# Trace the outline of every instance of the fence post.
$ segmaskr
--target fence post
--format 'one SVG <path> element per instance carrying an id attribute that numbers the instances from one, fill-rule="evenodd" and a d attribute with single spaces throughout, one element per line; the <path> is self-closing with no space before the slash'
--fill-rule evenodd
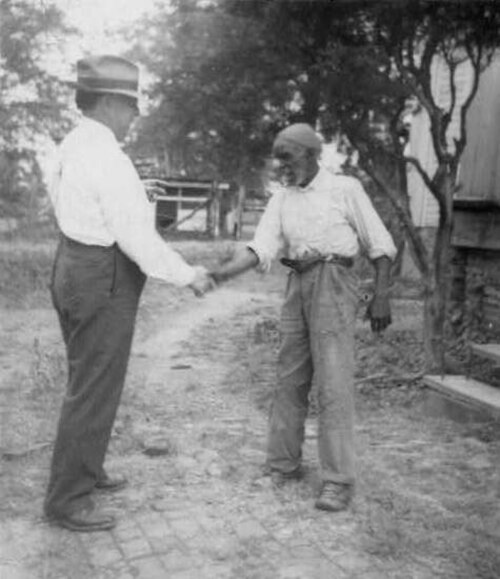
<path id="1" fill-rule="evenodd" d="M 236 212 L 235 227 L 234 236 L 236 240 L 240 239 L 242 234 L 243 218 L 244 206 L 246 194 L 246 190 L 245 185 L 241 184 L 238 189 L 237 198 Z"/>
<path id="2" fill-rule="evenodd" d="M 221 191 L 216 182 L 214 182 L 212 192 L 212 226 L 213 224 L 212 236 L 216 239 L 220 237 L 220 222 L 221 200 Z"/>

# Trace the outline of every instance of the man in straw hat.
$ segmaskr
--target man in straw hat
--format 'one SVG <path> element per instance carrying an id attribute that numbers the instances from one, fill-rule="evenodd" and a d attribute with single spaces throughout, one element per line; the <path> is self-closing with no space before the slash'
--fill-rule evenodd
<path id="1" fill-rule="evenodd" d="M 393 241 L 358 180 L 347 176 L 334 174 L 319 165 L 321 141 L 309 124 L 296 123 L 281 131 L 274 141 L 273 154 L 281 186 L 270 199 L 251 243 L 235 253 L 232 260 L 211 272 L 215 280 L 222 281 L 258 265 L 263 272 L 269 270 L 272 260 L 283 252 L 282 263 L 290 269 L 281 317 L 277 380 L 270 415 L 267 451 L 267 469 L 277 486 L 303 477 L 301 463 L 305 420 L 308 412 L 309 396 L 313 379 L 317 388 L 318 434 L 318 450 L 321 469 L 322 488 L 314 506 L 320 510 L 337 511 L 347 508 L 352 498 L 355 478 L 354 441 L 354 330 L 358 302 L 357 285 L 352 266 L 361 243 L 374 265 L 376 274 L 375 292 L 368 309 L 372 329 L 377 332 L 384 330 L 391 322 L 388 292 L 390 265 L 396 251 Z"/>
<path id="2" fill-rule="evenodd" d="M 138 111 L 138 67 L 122 58 L 105 55 L 85 58 L 77 62 L 76 103 L 83 115 L 79 124 L 62 142 L 50 194 L 61 235 L 54 266 L 51 290 L 67 351 L 68 365 L 68 382 L 57 431 L 45 504 L 45 513 L 59 525 L 74 531 L 93 531 L 109 529 L 115 525 L 114 517 L 96 508 L 91 497 L 93 490 L 116 491 L 126 486 L 126 478 L 107 475 L 103 465 L 126 374 L 139 299 L 147 275 L 171 284 L 189 287 L 200 296 L 213 285 L 204 268 L 190 265 L 163 240 L 155 229 L 154 206 L 149 203 L 142 183 L 132 163 L 119 147 Z"/>

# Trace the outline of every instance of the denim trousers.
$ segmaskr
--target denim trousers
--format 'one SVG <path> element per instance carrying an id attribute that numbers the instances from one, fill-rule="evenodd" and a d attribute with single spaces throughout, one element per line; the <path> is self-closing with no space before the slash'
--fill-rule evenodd
<path id="1" fill-rule="evenodd" d="M 96 481 L 104 476 L 104 461 L 124 384 L 134 330 L 138 304 L 146 278 L 136 264 L 123 254 L 117 246 L 107 247 L 84 245 L 62 236 L 55 258 L 51 288 L 52 300 L 58 316 L 66 349 L 68 365 L 68 378 L 57 429 L 45 502 L 45 512 L 50 515 L 64 515 L 89 505 Z"/>
<path id="2" fill-rule="evenodd" d="M 277 367 L 277 380 L 270 412 L 267 453 L 267 464 L 270 469 L 284 473 L 292 472 L 301 465 L 305 427 L 311 396 L 311 388 L 316 393 L 318 429 L 318 451 L 322 482 L 353 484 L 355 480 L 354 425 L 354 383 L 355 345 L 354 338 L 356 313 L 359 302 L 356 277 L 349 268 L 340 265 L 322 262 L 302 274 L 290 271 L 280 321 L 280 343 Z"/>

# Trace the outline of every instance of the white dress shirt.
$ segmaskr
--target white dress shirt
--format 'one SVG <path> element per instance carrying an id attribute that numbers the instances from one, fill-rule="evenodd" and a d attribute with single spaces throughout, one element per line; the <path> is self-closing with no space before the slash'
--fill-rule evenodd
<path id="1" fill-rule="evenodd" d="M 390 235 L 359 181 L 352 177 L 335 174 L 321 167 L 316 176 L 306 187 L 290 186 L 280 186 L 271 197 L 257 228 L 253 241 L 247 245 L 258 255 L 261 268 L 266 272 L 270 267 L 272 261 L 281 250 L 291 259 L 301 259 L 314 256 L 327 257 L 334 254 L 355 258 L 362 244 L 371 260 L 385 255 L 392 260 L 396 254 L 396 248 Z"/>
<path id="2" fill-rule="evenodd" d="M 148 201 L 143 185 L 130 159 L 121 149 L 112 131 L 106 125 L 85 116 L 76 128 L 66 136 L 60 147 L 52 181 L 49 191 L 58 224 L 64 235 L 83 244 L 107 246 L 117 243 L 123 252 L 136 263 L 146 275 L 180 286 L 190 285 L 195 279 L 195 270 L 160 237 L 155 226 L 155 206 Z"/>

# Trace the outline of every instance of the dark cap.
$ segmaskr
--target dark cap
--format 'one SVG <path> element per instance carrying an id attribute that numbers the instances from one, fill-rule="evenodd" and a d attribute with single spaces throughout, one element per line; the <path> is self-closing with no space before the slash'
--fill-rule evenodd
<path id="1" fill-rule="evenodd" d="M 290 143 L 301 146 L 308 149 L 312 149 L 317 151 L 321 151 L 322 143 L 320 139 L 312 127 L 306 123 L 296 123 L 287 127 L 278 133 L 274 142 L 274 147 L 277 147 L 285 143 Z"/>

